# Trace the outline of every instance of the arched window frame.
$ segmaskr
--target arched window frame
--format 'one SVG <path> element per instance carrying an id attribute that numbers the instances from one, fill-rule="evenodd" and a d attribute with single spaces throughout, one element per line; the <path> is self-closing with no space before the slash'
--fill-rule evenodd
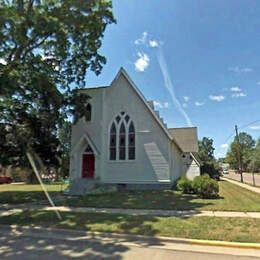
<path id="1" fill-rule="evenodd" d="M 127 150 L 128 160 L 135 160 L 136 152 L 135 153 L 136 149 L 136 140 L 135 127 L 133 121 L 130 121 L 128 128 L 128 133 L 127 137 L 128 145 L 127 143 L 128 152 Z M 133 141 L 130 140 L 132 139 Z M 132 127 L 132 131 L 131 129 Z"/>
<path id="2" fill-rule="evenodd" d="M 123 111 L 116 115 L 112 121 L 109 126 L 108 133 L 108 159 L 109 161 L 118 162 L 123 162 L 127 161 L 131 162 L 136 160 L 136 130 L 135 125 L 131 118 L 127 113 Z M 116 159 L 111 159 L 111 129 L 113 125 L 114 124 L 116 128 Z M 124 146 L 125 156 L 120 156 L 120 129 L 123 124 L 125 128 L 124 138 L 125 138 Z M 134 143 L 133 145 L 129 147 L 129 142 L 131 134 L 134 138 Z M 131 124 L 135 132 L 129 133 L 130 128 Z M 128 156 L 130 155 L 130 151 L 132 148 L 132 156 Z M 122 151 L 123 147 L 121 147 Z"/>
<path id="3" fill-rule="evenodd" d="M 118 142 L 117 137 L 117 131 L 118 133 L 117 128 L 115 122 L 113 122 L 110 127 L 109 132 L 109 160 L 114 161 L 117 159 L 117 146 Z M 111 141 L 114 140 L 114 142 Z"/>
<path id="4" fill-rule="evenodd" d="M 85 117 L 86 122 L 91 122 L 92 120 L 92 115 L 93 113 L 92 106 L 89 102 L 86 106 L 86 110 Z"/>

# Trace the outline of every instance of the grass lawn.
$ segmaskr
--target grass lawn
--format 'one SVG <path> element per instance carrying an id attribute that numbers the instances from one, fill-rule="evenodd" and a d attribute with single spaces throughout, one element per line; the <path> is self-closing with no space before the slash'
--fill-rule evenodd
<path id="1" fill-rule="evenodd" d="M 260 242 L 260 219 L 232 218 L 200 217 L 183 218 L 175 217 L 134 216 L 115 214 L 101 214 L 91 213 L 87 214 L 79 213 L 62 213 L 63 220 L 58 221 L 54 212 L 38 211 L 27 211 L 7 216 L 0 216 L 0 224 L 10 224 L 36 226 L 75 229 L 90 231 L 110 232 L 136 234 L 153 236 L 156 235 L 178 237 L 185 238 L 202 239 L 219 240 L 243 242 Z"/>
<path id="2" fill-rule="evenodd" d="M 15 204 L 31 202 L 38 202 L 38 201 L 46 199 L 46 198 L 42 189 L 40 185 L 38 184 L 3 184 L 1 185 L 0 186 L 0 204 L 7 203 Z M 49 192 L 51 196 L 60 194 L 61 188 L 64 190 L 64 189 L 68 186 L 64 184 L 63 183 L 62 188 L 60 184 L 46 184 L 45 186 L 46 188 Z"/>
<path id="3" fill-rule="evenodd" d="M 200 210 L 243 211 L 260 211 L 260 195 L 225 181 L 220 181 L 220 198 L 208 200 L 201 199 L 194 195 L 183 195 L 178 192 L 170 190 L 166 191 L 146 191 L 118 192 L 102 194 L 90 194 L 80 197 L 71 198 L 71 199 L 65 197 L 63 201 L 59 201 L 57 204 L 66 206 L 93 207 L 128 208 L 164 209 L 189 210 L 189 209 Z M 0 203 L 13 203 L 36 202 L 45 198 L 40 186 L 38 185 L 20 185 L 0 185 Z M 45 185 L 50 192 L 52 196 L 58 194 L 61 188 L 60 185 Z"/>
<path id="4" fill-rule="evenodd" d="M 117 192 L 105 194 L 93 195 L 89 194 L 75 199 L 69 199 L 64 202 L 60 202 L 64 205 L 84 207 L 85 206 L 93 207 L 128 208 L 163 209 L 189 210 L 193 209 L 193 210 L 238 211 L 260 211 L 260 195 L 225 181 L 219 181 L 220 191 L 220 198 L 207 200 L 198 198 L 196 195 L 184 195 L 179 192 L 170 190 L 166 191 L 139 191 L 123 192 L 119 194 Z"/>

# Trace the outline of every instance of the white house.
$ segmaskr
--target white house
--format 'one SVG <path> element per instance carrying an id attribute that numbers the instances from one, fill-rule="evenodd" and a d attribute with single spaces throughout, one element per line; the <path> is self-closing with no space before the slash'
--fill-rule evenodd
<path id="1" fill-rule="evenodd" d="M 91 97 L 87 106 L 87 116 L 80 119 L 72 128 L 70 168 L 71 194 L 80 194 L 86 192 L 94 186 L 99 184 L 106 185 L 115 185 L 121 188 L 128 189 L 147 189 L 170 188 L 176 179 L 182 175 L 186 175 L 191 179 L 200 174 L 200 166 L 196 156 L 198 151 L 197 128 L 193 127 L 189 128 L 172 128 L 168 129 L 166 125 L 160 117 L 158 111 L 155 112 L 152 101 L 147 101 L 123 68 L 121 68 L 110 86 L 102 87 L 87 88 L 79 90 L 81 93 L 85 93 Z"/>

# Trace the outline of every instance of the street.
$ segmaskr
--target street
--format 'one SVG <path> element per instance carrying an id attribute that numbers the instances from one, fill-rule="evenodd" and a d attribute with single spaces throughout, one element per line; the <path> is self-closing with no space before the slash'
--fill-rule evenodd
<path id="1" fill-rule="evenodd" d="M 248 173 L 244 172 L 243 175 L 244 184 L 245 183 L 252 185 L 253 185 L 253 178 L 252 173 Z M 230 170 L 228 175 L 224 175 L 223 177 L 225 177 L 235 180 L 240 181 L 241 179 L 241 178 L 240 174 L 236 174 L 235 171 Z M 255 184 L 256 186 L 260 187 L 260 174 L 254 174 Z"/>
<path id="2" fill-rule="evenodd" d="M 181 260 L 186 259 L 213 260 L 217 259 L 226 260 L 231 260 L 236 259 L 241 260 L 252 259 L 259 259 L 260 255 L 260 250 L 250 249 L 241 249 L 235 248 L 206 246 L 167 242 L 154 238 L 148 239 L 141 239 L 139 236 L 133 239 L 125 238 L 117 238 L 112 235 L 107 234 L 101 235 L 99 234 L 83 236 L 76 232 L 62 230 L 60 231 L 56 230 L 52 231 L 41 229 L 37 230 L 31 229 L 25 232 L 20 230 L 11 230 L 2 226 L 0 240 L 0 259 L 17 259 L 21 260 L 26 259 L 79 259 L 172 259 Z"/>

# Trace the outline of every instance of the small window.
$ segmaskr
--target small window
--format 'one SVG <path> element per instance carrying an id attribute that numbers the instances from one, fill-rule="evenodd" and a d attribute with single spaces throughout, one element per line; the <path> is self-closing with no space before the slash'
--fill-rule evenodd
<path id="1" fill-rule="evenodd" d="M 93 154 L 93 151 L 91 147 L 89 146 L 91 145 L 87 145 L 86 149 L 85 149 L 84 153 L 89 154 Z"/>
<path id="2" fill-rule="evenodd" d="M 128 159 L 130 160 L 134 160 L 135 158 L 135 131 L 134 127 L 133 122 L 131 122 L 129 127 L 128 138 Z"/>
<path id="3" fill-rule="evenodd" d="M 113 123 L 110 130 L 110 158 L 109 156 L 110 160 L 116 160 L 116 128 L 115 123 Z"/>
<path id="4" fill-rule="evenodd" d="M 121 119 L 122 118 L 118 115 L 116 118 L 117 123 L 119 123 Z"/>
<path id="5" fill-rule="evenodd" d="M 125 132 L 126 132 L 124 123 L 122 123 L 120 127 L 119 138 L 119 159 L 121 160 L 125 160 L 126 158 L 126 136 Z"/>
<path id="6" fill-rule="evenodd" d="M 127 122 L 128 124 L 128 122 L 130 118 L 127 114 L 125 117 L 126 124 Z"/>
<path id="7" fill-rule="evenodd" d="M 92 110 L 91 112 L 92 109 L 90 104 L 88 103 L 86 107 L 85 120 L 87 121 L 91 121 L 91 114 Z"/>

